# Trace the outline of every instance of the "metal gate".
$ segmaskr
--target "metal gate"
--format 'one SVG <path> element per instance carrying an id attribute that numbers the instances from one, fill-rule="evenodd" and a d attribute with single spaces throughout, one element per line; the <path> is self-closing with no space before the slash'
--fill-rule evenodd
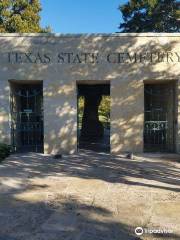
<path id="1" fill-rule="evenodd" d="M 174 97 L 175 97 L 174 93 L 175 91 L 174 84 L 146 84 L 145 87 L 145 93 L 144 91 L 145 99 L 145 107 L 144 138 L 144 150 L 154 152 L 174 152 L 174 117 L 175 113 L 174 112 Z"/>
<path id="2" fill-rule="evenodd" d="M 43 99 L 42 84 L 16 84 L 12 83 L 11 86 L 11 102 L 10 106 L 11 108 L 11 132 L 12 146 L 16 152 L 43 152 Z"/>

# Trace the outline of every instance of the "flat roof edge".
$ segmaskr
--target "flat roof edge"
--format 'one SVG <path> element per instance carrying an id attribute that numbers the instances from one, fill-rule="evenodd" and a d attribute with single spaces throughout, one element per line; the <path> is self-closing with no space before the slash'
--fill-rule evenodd
<path id="1" fill-rule="evenodd" d="M 87 34 L 83 33 L 75 34 L 70 34 L 52 33 L 0 33 L 0 37 L 71 37 L 69 38 L 78 37 L 180 37 L 180 33 L 114 33 L 110 34 L 106 33 L 93 33 Z"/>

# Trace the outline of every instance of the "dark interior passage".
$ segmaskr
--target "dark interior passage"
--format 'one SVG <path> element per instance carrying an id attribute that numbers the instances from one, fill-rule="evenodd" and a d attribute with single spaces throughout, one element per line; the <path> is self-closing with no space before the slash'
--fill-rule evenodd
<path id="1" fill-rule="evenodd" d="M 110 84 L 96 84 L 92 85 L 79 84 L 78 87 L 78 145 L 79 149 L 89 149 L 97 151 L 102 151 L 109 152 L 110 150 Z"/>
<path id="2" fill-rule="evenodd" d="M 144 118 L 145 116 L 144 129 L 144 150 L 150 152 L 175 152 L 175 143 L 174 145 L 175 139 L 174 129 L 175 115 L 175 83 L 167 83 L 165 84 L 146 84 L 144 92 L 145 100 L 145 113 Z"/>
<path id="3" fill-rule="evenodd" d="M 42 82 L 35 82 L 23 81 L 22 83 L 16 82 L 10 82 L 11 92 L 10 102 L 11 112 L 11 138 L 12 144 L 14 151 L 19 152 L 43 152 L 43 91 Z"/>

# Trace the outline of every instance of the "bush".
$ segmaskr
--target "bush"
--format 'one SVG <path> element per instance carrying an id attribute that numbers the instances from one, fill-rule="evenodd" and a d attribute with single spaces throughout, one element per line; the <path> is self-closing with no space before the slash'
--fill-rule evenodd
<path id="1" fill-rule="evenodd" d="M 10 152 L 10 146 L 6 144 L 0 143 L 0 162 L 8 156 L 9 156 Z"/>

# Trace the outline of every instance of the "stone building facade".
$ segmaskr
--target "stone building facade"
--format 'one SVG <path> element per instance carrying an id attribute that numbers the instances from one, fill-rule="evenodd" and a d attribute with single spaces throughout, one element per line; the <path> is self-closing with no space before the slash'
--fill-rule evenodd
<path id="1" fill-rule="evenodd" d="M 64 35 L 42 34 L 0 34 L 0 141 L 11 144 L 15 150 L 22 151 L 26 149 L 48 153 L 75 153 L 78 149 L 77 117 L 78 109 L 77 103 L 79 86 L 108 85 L 111 99 L 110 116 L 110 153 L 117 154 L 124 152 L 162 151 L 171 152 L 180 152 L 180 34 L 116 34 L 108 35 L 104 34 L 90 35 Z"/>

